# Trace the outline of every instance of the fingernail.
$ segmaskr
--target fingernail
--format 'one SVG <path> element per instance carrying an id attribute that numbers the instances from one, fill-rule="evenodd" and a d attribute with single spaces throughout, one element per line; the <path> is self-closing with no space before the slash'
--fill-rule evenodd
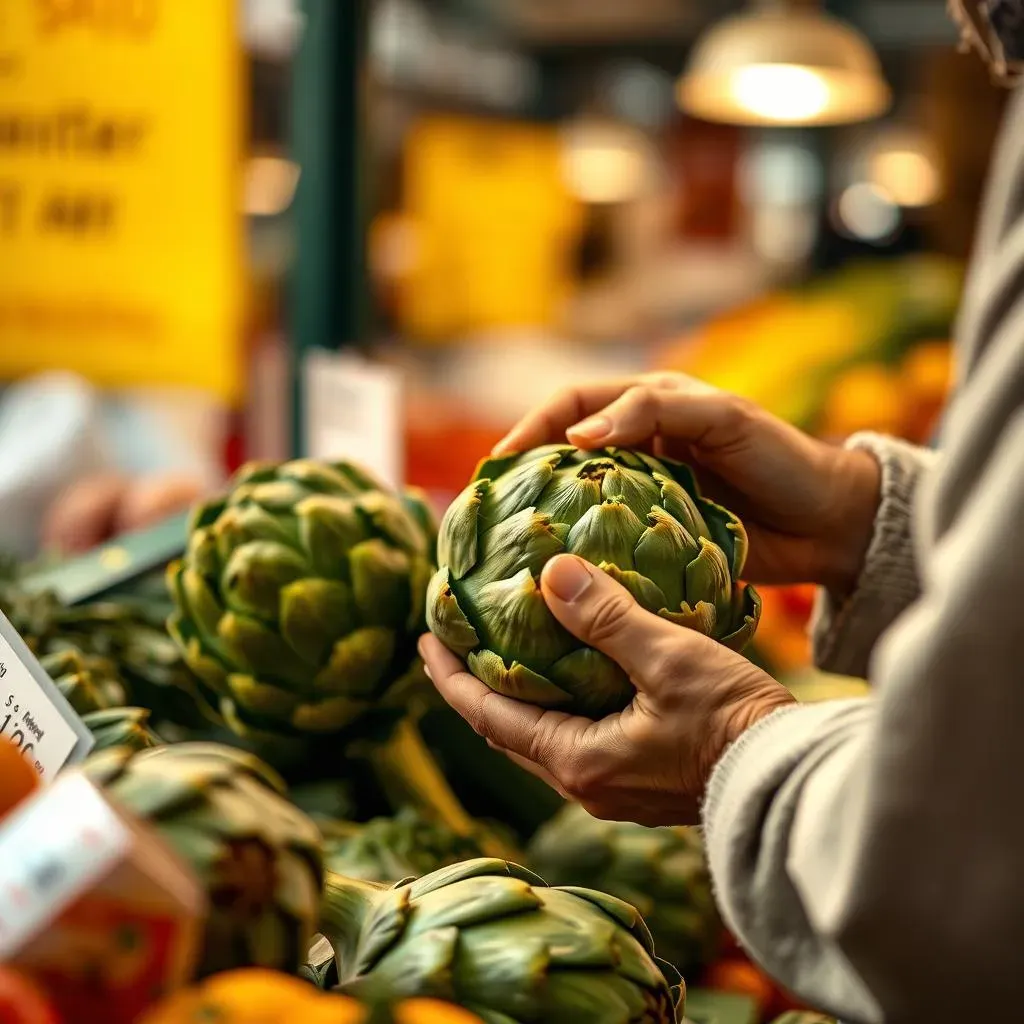
<path id="1" fill-rule="evenodd" d="M 429 680 L 433 681 L 433 676 L 431 671 L 429 667 L 424 663 L 423 670 L 425 674 Z"/>
<path id="2" fill-rule="evenodd" d="M 569 432 L 583 435 L 594 440 L 598 440 L 608 435 L 612 429 L 612 422 L 608 417 L 601 415 L 586 419 L 570 428 Z"/>
<path id="3" fill-rule="evenodd" d="M 512 435 L 511 433 L 500 440 L 491 450 L 491 454 L 496 456 L 499 455 L 506 454 L 510 447 L 509 442 Z"/>
<path id="4" fill-rule="evenodd" d="M 586 563 L 575 557 L 562 555 L 555 558 L 545 567 L 544 578 L 547 585 L 557 598 L 566 603 L 571 603 L 577 600 L 592 583 L 593 577 Z"/>

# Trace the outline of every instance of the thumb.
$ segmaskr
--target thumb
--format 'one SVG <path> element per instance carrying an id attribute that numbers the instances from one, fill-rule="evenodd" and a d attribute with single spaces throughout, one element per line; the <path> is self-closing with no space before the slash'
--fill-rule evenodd
<path id="1" fill-rule="evenodd" d="M 635 685 L 644 682 L 655 649 L 663 647 L 666 641 L 679 642 L 679 628 L 642 608 L 625 588 L 596 566 L 572 555 L 558 555 L 546 564 L 541 577 L 542 592 L 548 607 L 563 626 L 579 639 L 610 657 L 629 674 Z"/>

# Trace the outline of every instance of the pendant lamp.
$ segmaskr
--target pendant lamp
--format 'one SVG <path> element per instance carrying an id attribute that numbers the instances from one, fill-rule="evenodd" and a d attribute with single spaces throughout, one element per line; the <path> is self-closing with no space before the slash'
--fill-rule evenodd
<path id="1" fill-rule="evenodd" d="M 892 94 L 869 42 L 850 25 L 825 13 L 815 0 L 759 0 L 749 12 L 728 18 L 712 27 L 697 43 L 688 66 L 677 87 L 678 102 L 687 113 L 708 121 L 757 126 L 821 126 L 853 123 L 879 116 L 889 108 Z"/>

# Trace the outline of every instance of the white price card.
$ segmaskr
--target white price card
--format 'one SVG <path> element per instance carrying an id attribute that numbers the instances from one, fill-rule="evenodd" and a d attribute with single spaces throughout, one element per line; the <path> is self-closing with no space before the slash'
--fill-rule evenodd
<path id="1" fill-rule="evenodd" d="M 372 363 L 355 356 L 322 350 L 307 355 L 304 369 L 306 449 L 309 457 L 320 459 L 349 459 L 366 467 L 391 487 L 402 487 L 404 458 L 401 377 L 393 368 Z"/>
<path id="2" fill-rule="evenodd" d="M 95 742 L 87 728 L 4 616 L 0 613 L 0 738 L 15 744 L 44 781 L 50 781 L 65 764 L 83 759 Z"/>
<path id="3" fill-rule="evenodd" d="M 78 772 L 67 774 L 14 811 L 0 825 L 0 963 L 11 957 L 74 901 L 106 877 L 130 850 L 133 835 L 89 780 Z"/>

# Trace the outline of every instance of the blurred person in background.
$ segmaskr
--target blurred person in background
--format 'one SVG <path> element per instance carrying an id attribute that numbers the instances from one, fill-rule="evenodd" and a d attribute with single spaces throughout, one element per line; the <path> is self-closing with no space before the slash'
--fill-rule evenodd
<path id="1" fill-rule="evenodd" d="M 819 442 L 746 402 L 682 376 L 668 375 L 574 388 L 525 417 L 498 448 L 506 453 L 568 438 L 577 447 L 641 446 L 692 463 L 705 490 L 744 518 L 750 537 L 749 577 L 756 582 L 813 582 L 820 586 L 813 636 L 816 661 L 825 670 L 870 679 L 872 698 L 799 706 L 782 686 L 747 660 L 706 638 L 645 612 L 608 575 L 570 555 L 552 559 L 541 578 L 545 599 L 566 629 L 618 661 L 630 674 L 638 694 L 628 710 L 598 723 L 511 700 L 480 683 L 433 637 L 420 646 L 440 693 L 494 746 L 599 817 L 660 824 L 703 824 L 710 866 L 724 917 L 745 948 L 786 986 L 849 1023 L 934 1024 L 1015 1015 L 1024 1003 L 1024 653 L 1021 648 L 1024 582 L 1024 95 L 1013 101 L 997 155 L 958 328 L 957 383 L 937 453 L 875 434 L 854 436 L 842 449 Z M 1024 0 L 952 5 L 968 43 L 985 53 L 998 77 L 1015 78 L 1024 52 Z"/>
<path id="2" fill-rule="evenodd" d="M 171 431 L 139 401 L 105 395 L 74 374 L 52 373 L 31 378 L 0 389 L 0 554 L 23 561 L 46 555 L 66 556 L 84 552 L 116 535 L 148 526 L 186 508 L 219 478 L 218 467 Z"/>

